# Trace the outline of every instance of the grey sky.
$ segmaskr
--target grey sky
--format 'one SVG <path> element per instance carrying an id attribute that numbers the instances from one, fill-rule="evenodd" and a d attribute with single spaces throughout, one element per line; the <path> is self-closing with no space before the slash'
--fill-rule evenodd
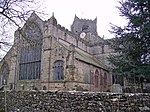
<path id="1" fill-rule="evenodd" d="M 45 13 L 49 15 L 48 16 L 44 15 L 39 15 L 42 20 L 44 20 L 49 19 L 52 15 L 53 11 L 58 23 L 70 30 L 70 27 L 74 19 L 75 15 L 76 14 L 79 18 L 88 19 L 95 19 L 97 16 L 97 31 L 99 35 L 99 36 L 103 37 L 104 34 L 105 38 L 111 38 L 114 36 L 110 34 L 108 30 L 110 30 L 110 23 L 112 23 L 116 25 L 123 26 L 127 21 L 123 18 L 119 16 L 119 12 L 116 6 L 119 6 L 118 0 L 46 0 L 42 1 L 38 0 L 37 3 L 37 7 L 41 8 L 36 10 L 41 10 Z M 13 31 L 18 28 L 12 28 L 15 29 L 8 33 L 9 34 L 12 36 L 14 35 Z M 0 55 L 4 55 L 5 53 L 4 51 L 0 50 Z M 9 40 L 7 41 L 13 41 L 13 39 L 8 38 Z M 2 48 L 5 48 L 5 46 L 2 46 Z M 5 39 L 7 39 L 6 37 Z"/>
<path id="2" fill-rule="evenodd" d="M 52 14 L 53 11 L 58 23 L 70 30 L 70 27 L 73 21 L 75 14 L 80 18 L 90 19 L 94 20 L 97 16 L 97 30 L 99 35 L 102 36 L 104 35 L 106 39 L 107 38 L 112 38 L 113 36 L 107 31 L 110 30 L 110 23 L 121 26 L 125 24 L 126 23 L 125 19 L 119 16 L 119 12 L 116 6 L 119 6 L 118 0 L 45 0 L 45 4 L 44 5 L 46 9 L 47 13 L 49 13 L 49 18 Z"/>

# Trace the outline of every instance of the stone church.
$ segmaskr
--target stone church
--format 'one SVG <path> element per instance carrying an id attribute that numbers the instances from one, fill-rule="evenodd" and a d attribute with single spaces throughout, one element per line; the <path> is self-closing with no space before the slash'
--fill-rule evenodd
<path id="1" fill-rule="evenodd" d="M 106 40 L 98 36 L 97 29 L 97 17 L 93 20 L 85 19 L 81 19 L 75 16 L 73 23 L 71 26 L 71 31 L 58 24 L 56 19 L 53 14 L 50 19 L 44 21 L 41 19 L 33 12 L 26 22 L 23 27 L 15 31 L 14 38 L 14 44 L 12 47 L 1 61 L 0 64 L 0 87 L 4 86 L 9 90 L 65 90 L 70 91 L 74 90 L 81 91 L 97 91 L 102 92 L 109 91 L 112 84 L 112 77 L 109 71 L 107 57 L 111 51 L 108 46 Z"/>

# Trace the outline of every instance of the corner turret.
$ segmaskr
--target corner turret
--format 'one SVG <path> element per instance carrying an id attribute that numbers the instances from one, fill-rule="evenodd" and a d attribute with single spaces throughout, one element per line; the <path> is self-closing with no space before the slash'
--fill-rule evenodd
<path id="1" fill-rule="evenodd" d="M 54 16 L 54 11 L 52 14 L 52 17 L 48 20 L 50 24 L 57 25 L 57 21 L 55 17 Z"/>

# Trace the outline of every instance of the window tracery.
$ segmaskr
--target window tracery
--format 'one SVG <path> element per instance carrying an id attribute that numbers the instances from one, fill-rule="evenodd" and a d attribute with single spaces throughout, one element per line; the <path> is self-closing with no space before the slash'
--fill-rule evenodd
<path id="1" fill-rule="evenodd" d="M 32 39 L 37 40 L 41 39 L 42 35 L 41 31 L 37 24 L 35 23 L 30 23 L 29 25 L 28 23 L 25 29 L 25 34 L 28 39 Z"/>
<path id="2" fill-rule="evenodd" d="M 42 37 L 42 33 L 39 27 L 36 23 L 32 22 L 34 23 L 30 23 L 26 24 L 25 31 L 24 29 L 25 33 L 25 34 L 27 38 L 27 39 L 31 40 L 35 40 L 34 43 L 30 43 L 28 46 L 24 45 L 25 46 L 21 48 L 20 56 L 19 69 L 19 80 L 25 80 L 40 79 L 41 65 L 41 58 L 42 44 L 42 40 L 41 42 Z"/>

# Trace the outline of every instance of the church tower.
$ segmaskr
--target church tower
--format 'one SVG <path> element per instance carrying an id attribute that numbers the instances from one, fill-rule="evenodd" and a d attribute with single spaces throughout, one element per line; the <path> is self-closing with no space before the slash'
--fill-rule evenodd
<path id="1" fill-rule="evenodd" d="M 78 18 L 75 14 L 75 17 L 72 25 L 71 26 L 71 31 L 79 37 L 82 38 L 87 45 L 90 46 L 91 51 L 90 52 L 93 56 L 98 57 L 100 57 L 100 54 L 102 54 L 103 50 L 104 39 L 99 36 L 98 37 L 97 28 L 97 18 L 96 18 L 93 20 L 86 19 L 82 19 Z"/>
<path id="2" fill-rule="evenodd" d="M 85 33 L 89 33 L 89 32 L 95 35 L 97 35 L 97 18 L 96 18 L 93 20 L 86 19 L 88 20 L 84 19 L 80 19 L 75 15 L 74 21 L 72 25 L 71 26 L 71 31 L 77 35 L 79 35 L 84 32 Z"/>

